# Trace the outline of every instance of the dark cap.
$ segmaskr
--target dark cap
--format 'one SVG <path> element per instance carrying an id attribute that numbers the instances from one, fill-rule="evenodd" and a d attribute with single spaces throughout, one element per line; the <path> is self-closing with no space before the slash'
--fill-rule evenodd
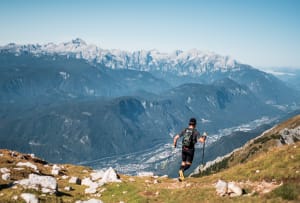
<path id="1" fill-rule="evenodd" d="M 191 118 L 189 122 L 189 125 L 191 125 L 195 126 L 197 122 L 195 118 Z"/>

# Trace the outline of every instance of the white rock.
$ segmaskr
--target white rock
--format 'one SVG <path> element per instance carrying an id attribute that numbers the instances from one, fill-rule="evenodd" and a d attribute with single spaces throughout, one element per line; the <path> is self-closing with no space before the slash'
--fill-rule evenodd
<path id="1" fill-rule="evenodd" d="M 25 166 L 33 169 L 37 172 L 38 172 L 37 167 L 37 166 L 29 162 L 19 162 L 19 164 L 18 162 L 16 166 L 23 167 L 21 166 Z"/>
<path id="2" fill-rule="evenodd" d="M 0 156 L 1 157 L 4 155 L 1 153 Z"/>
<path id="3" fill-rule="evenodd" d="M 80 185 L 81 184 L 81 180 L 77 177 L 71 177 L 69 181 L 69 183 L 77 184 Z"/>
<path id="4" fill-rule="evenodd" d="M 54 164 L 52 168 L 51 173 L 53 175 L 58 175 L 61 169 L 60 167 L 55 164 Z"/>
<path id="5" fill-rule="evenodd" d="M 72 189 L 72 187 L 68 186 L 63 189 L 66 191 L 71 191 Z"/>
<path id="6" fill-rule="evenodd" d="M 90 178 L 86 178 L 82 180 L 82 185 L 88 186 L 89 187 L 85 189 L 85 193 L 88 194 L 92 194 L 96 193 L 98 187 L 102 185 L 104 185 L 99 183 L 93 182 Z"/>
<path id="7" fill-rule="evenodd" d="M 223 196 L 227 194 L 228 185 L 227 182 L 226 182 L 222 180 L 218 180 L 218 181 L 215 186 L 217 194 L 221 196 Z"/>
<path id="8" fill-rule="evenodd" d="M 101 183 L 116 182 L 122 182 L 118 177 L 118 176 L 114 169 L 110 167 L 110 168 L 106 170 L 100 182 Z"/>
<path id="9" fill-rule="evenodd" d="M 94 181 L 99 179 L 102 178 L 105 172 L 101 170 L 97 171 L 96 171 L 90 174 L 91 175 L 91 179 Z"/>
<path id="10" fill-rule="evenodd" d="M 16 201 L 17 199 L 18 201 L 18 196 L 16 195 L 15 195 L 11 198 Z"/>
<path id="11" fill-rule="evenodd" d="M 50 176 L 41 176 L 34 174 L 30 174 L 28 179 L 24 179 L 19 181 L 14 182 L 17 184 L 19 184 L 26 188 L 30 188 L 38 190 L 40 188 L 41 188 L 43 193 L 48 193 L 52 194 L 56 192 L 57 190 L 57 183 L 55 178 Z"/>
<path id="12" fill-rule="evenodd" d="M 2 179 L 6 181 L 10 179 L 10 173 L 5 173 L 2 175 Z"/>
<path id="13" fill-rule="evenodd" d="M 63 175 L 61 178 L 64 180 L 70 177 L 66 175 Z"/>
<path id="14" fill-rule="evenodd" d="M 97 188 L 91 187 L 85 189 L 85 194 L 93 194 L 97 192 Z"/>
<path id="15" fill-rule="evenodd" d="M 5 168 L 0 168 L 0 172 L 3 173 L 9 173 L 11 171 L 9 169 Z"/>
<path id="16" fill-rule="evenodd" d="M 82 185 L 89 186 L 94 183 L 90 178 L 84 178 L 81 183 Z"/>
<path id="17" fill-rule="evenodd" d="M 226 192 L 230 193 L 230 196 L 241 196 L 243 192 L 241 188 L 236 184 L 233 182 L 229 182 L 228 185 L 228 191 Z"/>
<path id="18" fill-rule="evenodd" d="M 24 168 L 23 168 L 12 168 L 15 170 L 19 170 L 17 171 L 24 170 Z"/>
<path id="19" fill-rule="evenodd" d="M 21 195 L 21 199 L 22 197 L 24 199 L 26 203 L 38 203 L 38 200 L 35 195 L 28 193 L 22 193 Z"/>
<path id="20" fill-rule="evenodd" d="M 137 176 L 142 177 L 153 177 L 154 175 L 154 173 L 152 172 L 139 172 L 137 175 Z"/>
<path id="21" fill-rule="evenodd" d="M 79 200 L 74 203 L 104 203 L 100 200 L 96 199 L 92 199 L 84 201 Z"/>

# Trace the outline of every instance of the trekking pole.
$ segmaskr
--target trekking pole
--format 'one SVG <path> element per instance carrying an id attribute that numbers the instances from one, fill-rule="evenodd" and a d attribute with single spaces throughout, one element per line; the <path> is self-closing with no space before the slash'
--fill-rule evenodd
<path id="1" fill-rule="evenodd" d="M 204 166 L 204 158 L 205 146 L 207 135 L 206 131 L 205 133 L 204 131 L 203 136 L 205 136 L 205 139 L 203 144 L 202 153 L 202 169 Z"/>
<path id="2" fill-rule="evenodd" d="M 204 167 L 204 156 L 205 146 L 205 142 L 204 140 L 202 151 L 202 164 Z"/>

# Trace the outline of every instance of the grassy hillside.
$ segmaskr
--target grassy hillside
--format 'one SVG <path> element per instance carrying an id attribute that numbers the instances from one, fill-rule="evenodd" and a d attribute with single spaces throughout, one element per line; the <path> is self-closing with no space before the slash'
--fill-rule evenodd
<path id="1" fill-rule="evenodd" d="M 6 180 L 0 179 L 0 196 L 1 202 L 26 202 L 19 196 L 25 192 L 35 194 L 38 198 L 40 202 L 74 202 L 77 200 L 99 199 L 106 203 L 117 202 L 224 202 L 300 202 L 300 142 L 288 145 L 283 145 L 277 146 L 277 136 L 280 131 L 288 126 L 292 128 L 300 125 L 300 116 L 298 116 L 270 130 L 263 135 L 247 143 L 243 148 L 236 150 L 228 160 L 226 164 L 228 168 L 206 176 L 186 178 L 185 182 L 179 182 L 175 179 L 171 179 L 163 177 L 135 177 L 120 175 L 121 183 L 109 183 L 97 188 L 96 194 L 85 194 L 86 186 L 73 184 L 68 182 L 69 179 L 63 179 L 64 175 L 70 177 L 75 176 L 82 179 L 89 176 L 93 169 L 80 166 L 68 165 L 59 165 L 62 169 L 58 175 L 51 175 L 52 164 L 31 156 L 7 150 L 0 150 L 0 168 L 8 168 L 11 172 L 10 180 Z M 21 186 L 12 184 L 15 180 L 27 178 L 30 173 L 38 173 L 31 168 L 26 167 L 22 170 L 17 170 L 16 163 L 25 161 L 30 162 L 37 166 L 40 175 L 50 175 L 56 178 L 58 185 L 58 192 L 52 195 L 43 193 L 32 189 L 23 189 Z M 234 181 L 243 188 L 244 195 L 237 197 L 221 197 L 217 196 L 214 184 L 220 179 L 227 181 Z M 63 190 L 66 186 L 70 186 L 74 189 L 70 191 Z"/>

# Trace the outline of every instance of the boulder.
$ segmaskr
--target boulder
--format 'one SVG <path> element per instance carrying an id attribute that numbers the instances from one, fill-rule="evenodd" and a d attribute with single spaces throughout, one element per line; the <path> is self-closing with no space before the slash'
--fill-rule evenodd
<path id="1" fill-rule="evenodd" d="M 233 182 L 229 182 L 228 184 L 228 188 L 227 192 L 230 196 L 234 197 L 232 196 L 241 196 L 243 193 L 242 189 L 235 183 Z"/>
<path id="2" fill-rule="evenodd" d="M 222 180 L 218 180 L 218 181 L 215 186 L 216 187 L 216 191 L 219 196 L 224 196 L 228 195 L 232 197 L 239 196 L 241 196 L 243 192 L 242 188 L 238 186 L 235 182 L 230 182 L 228 183 Z"/>
<path id="3" fill-rule="evenodd" d="M 81 185 L 81 179 L 80 179 L 77 177 L 71 177 L 69 181 L 69 183 L 71 183 Z"/>
<path id="4" fill-rule="evenodd" d="M 60 167 L 55 164 L 54 164 L 52 168 L 51 173 L 53 175 L 59 175 L 59 173 L 61 169 Z"/>
<path id="5" fill-rule="evenodd" d="M 89 175 L 91 175 L 91 178 L 93 181 L 98 180 L 103 177 L 103 176 L 105 172 L 106 171 L 99 170 L 97 171 L 95 171 Z"/>
<path id="6" fill-rule="evenodd" d="M 215 186 L 217 194 L 220 196 L 225 196 L 227 193 L 228 186 L 227 182 L 226 182 L 222 180 L 218 180 L 218 181 Z"/>
<path id="7" fill-rule="evenodd" d="M 6 181 L 10 179 L 10 173 L 6 173 L 2 174 L 2 179 Z"/>
<path id="8" fill-rule="evenodd" d="M 0 168 L 0 172 L 3 173 L 9 173 L 11 171 L 9 169 L 5 168 Z"/>
<path id="9" fill-rule="evenodd" d="M 26 193 L 22 193 L 21 195 L 21 199 L 22 197 L 24 199 L 26 203 L 38 203 L 38 200 L 34 194 Z"/>
<path id="10" fill-rule="evenodd" d="M 19 180 L 14 183 L 19 184 L 26 188 L 31 188 L 37 190 L 40 188 L 43 193 L 48 193 L 52 194 L 57 192 L 57 183 L 55 178 L 50 176 L 41 176 L 34 174 L 30 174 L 28 179 Z"/>
<path id="11" fill-rule="evenodd" d="M 96 193 L 98 187 L 102 185 L 103 184 L 96 183 L 98 182 L 93 182 L 90 178 L 86 178 L 82 180 L 82 185 L 88 186 L 89 187 L 85 189 L 85 193 L 88 194 L 92 194 Z"/>
<path id="12" fill-rule="evenodd" d="M 16 166 L 20 167 L 25 166 L 33 169 L 37 172 L 39 172 L 36 165 L 33 164 L 29 162 L 19 162 L 19 164 L 18 162 Z"/>
<path id="13" fill-rule="evenodd" d="M 110 167 L 110 168 L 105 171 L 101 180 L 100 179 L 100 183 L 115 182 L 122 182 L 119 178 L 119 177 L 114 169 Z"/>

